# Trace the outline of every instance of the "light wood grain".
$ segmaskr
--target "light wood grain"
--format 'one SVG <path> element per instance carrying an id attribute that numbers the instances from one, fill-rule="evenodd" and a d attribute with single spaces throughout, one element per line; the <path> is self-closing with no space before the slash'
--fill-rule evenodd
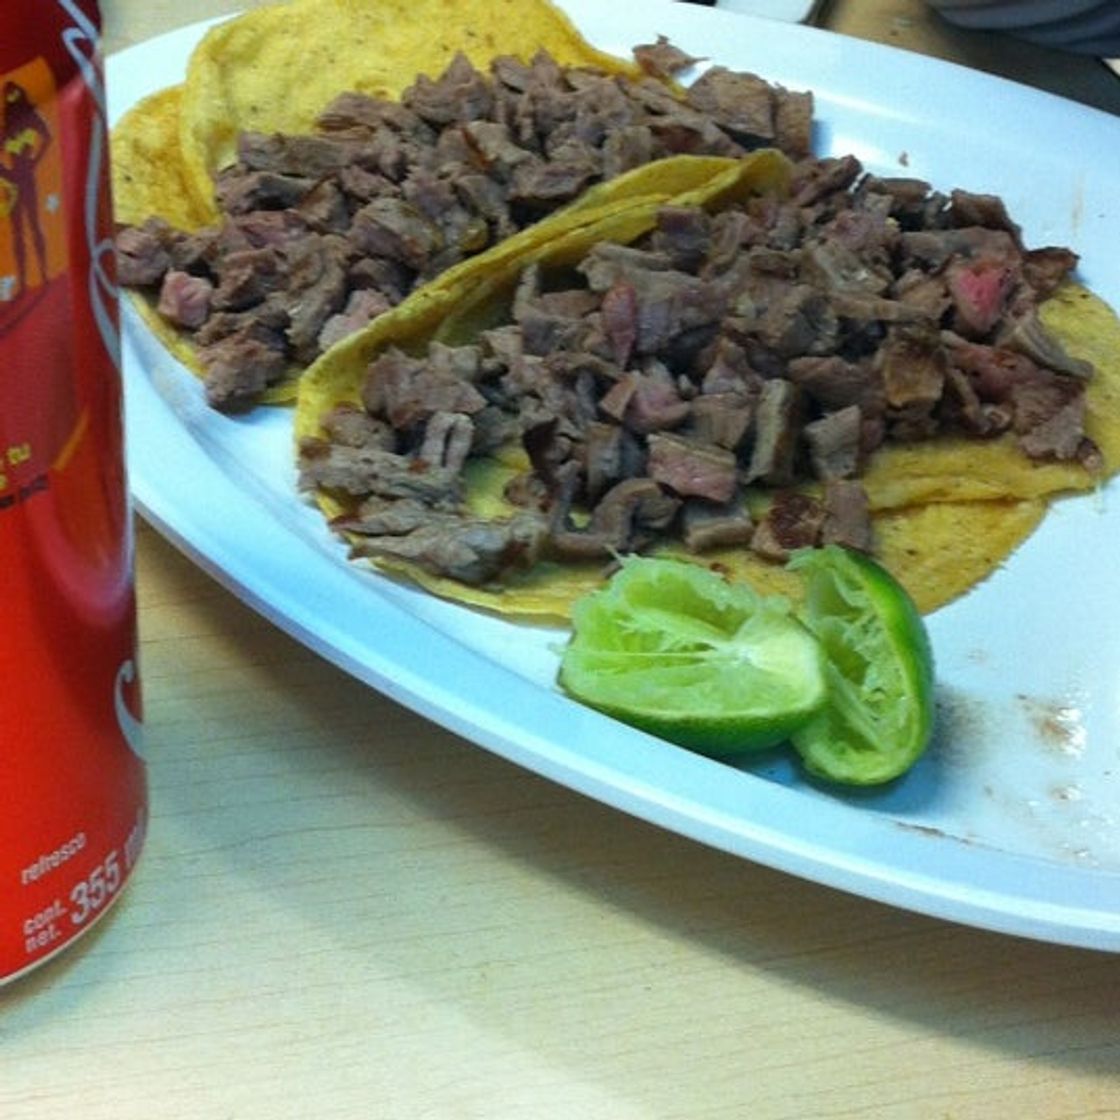
<path id="1" fill-rule="evenodd" d="M 249 610 L 143 524 L 138 531 L 138 580 L 153 819 L 147 851 L 118 907 L 69 954 L 0 994 L 0 1119 L 5 1120 L 397 1120 L 508 1118 L 635 1120 L 1003 1120 L 1120 1117 L 1120 957 L 1036 944 L 934 921 L 799 881 L 663 832 L 520 770 L 402 709 L 308 652 Z M 233 6 L 220 0 L 183 4 L 109 0 L 109 27 L 116 45 Z"/>
<path id="2" fill-rule="evenodd" d="M 138 546 L 142 642 L 154 814 L 148 849 L 119 907 L 72 952 L 0 996 L 0 1117 L 15 1120 L 81 1115 L 86 1120 L 425 1117 L 781 1118 L 1063 1118 L 1120 1114 L 1120 958 L 1009 939 L 908 914 L 802 882 L 666 834 L 526 773 L 400 709 L 310 654 L 230 596 L 149 529 L 140 528 Z"/>

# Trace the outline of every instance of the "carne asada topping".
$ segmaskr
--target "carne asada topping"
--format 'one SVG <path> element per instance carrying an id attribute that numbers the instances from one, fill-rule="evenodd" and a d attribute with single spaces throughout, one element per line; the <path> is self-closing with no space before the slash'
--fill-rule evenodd
<path id="1" fill-rule="evenodd" d="M 361 541 L 353 547 L 353 556 L 373 555 L 410 561 L 430 572 L 471 585 L 483 585 L 508 575 L 512 571 L 530 568 L 536 561 L 543 534 L 540 519 L 529 515 L 519 515 L 502 522 L 449 515 L 434 517 L 430 515 L 424 522 L 407 532 L 399 534 L 378 534 L 368 549 Z"/>
<path id="2" fill-rule="evenodd" d="M 633 49 L 634 58 L 643 71 L 656 78 L 665 79 L 672 78 L 679 73 L 688 69 L 701 60 L 688 54 L 675 46 L 662 34 L 655 43 L 639 45 Z"/>
<path id="3" fill-rule="evenodd" d="M 798 164 L 794 198 L 754 198 L 713 215 L 680 207 L 664 207 L 650 233 L 633 244 L 597 243 L 574 268 L 549 273 L 534 263 L 524 268 L 509 304 L 509 322 L 485 331 L 469 347 L 431 343 L 426 354 L 386 349 L 369 364 L 362 396 L 366 427 L 343 405 L 327 418 L 325 438 L 305 441 L 300 452 L 301 484 L 330 490 L 354 510 L 335 525 L 357 535 L 362 555 L 404 557 L 454 579 L 499 582 L 531 556 L 603 562 L 674 539 L 691 552 L 737 544 L 778 563 L 800 548 L 837 544 L 867 552 L 875 549 L 869 499 L 859 479 L 878 447 L 951 435 L 985 439 L 1008 432 L 1028 457 L 1099 466 L 1099 453 L 1084 431 L 1084 391 L 1091 368 L 1070 358 L 1048 335 L 1035 313 L 1039 288 L 1024 264 L 1030 257 L 1003 208 L 985 197 L 956 192 L 948 202 L 915 181 L 885 181 L 862 175 L 850 159 Z M 493 455 L 504 437 L 528 465 L 506 486 L 516 545 L 496 536 L 481 561 L 472 542 L 464 562 L 454 541 L 480 538 L 478 519 L 464 500 L 471 460 Z M 1047 268 L 1073 268 L 1076 257 L 1046 252 Z M 392 503 L 406 503 L 407 517 L 389 522 Z M 430 522 L 416 515 L 418 504 L 434 511 Z M 991 227 L 953 224 L 974 219 L 993 222 Z M 500 460 L 517 458 L 507 445 Z"/>
<path id="4" fill-rule="evenodd" d="M 812 96 L 783 90 L 753 76 L 712 69 L 685 93 L 672 83 L 672 75 L 695 61 L 662 40 L 634 52 L 648 76 L 637 80 L 586 68 L 562 68 L 543 50 L 528 63 L 498 57 L 484 75 L 459 53 L 439 76 L 419 76 L 397 102 L 346 91 L 323 110 L 314 135 L 241 134 L 235 162 L 215 174 L 215 195 L 223 218 L 219 225 L 187 234 L 157 220 L 118 231 L 120 282 L 151 293 L 160 314 L 197 344 L 209 403 L 225 411 L 253 404 L 261 392 L 459 261 L 480 252 L 577 198 L 589 186 L 660 158 L 683 153 L 737 157 L 763 145 L 780 147 L 797 159 L 809 152 Z M 604 312 L 611 344 L 650 353 L 659 346 L 675 300 L 693 304 L 695 318 L 709 294 L 701 278 L 688 274 L 633 294 L 638 303 L 627 316 L 628 294 L 621 290 Z M 231 312 L 246 315 L 237 332 L 254 336 L 243 369 L 230 359 L 229 330 L 206 331 L 213 318 Z M 665 236 L 673 243 L 672 268 L 699 259 L 690 238 L 705 233 L 686 226 Z M 270 319 L 267 345 L 248 327 L 262 314 Z M 640 332 L 628 344 L 626 321 Z"/>
<path id="5" fill-rule="evenodd" d="M 762 557 L 777 562 L 785 562 L 796 549 L 817 547 L 827 515 L 821 500 L 810 495 L 790 490 L 783 490 L 775 494 L 772 504 L 758 524 L 751 539 L 751 548 Z"/>

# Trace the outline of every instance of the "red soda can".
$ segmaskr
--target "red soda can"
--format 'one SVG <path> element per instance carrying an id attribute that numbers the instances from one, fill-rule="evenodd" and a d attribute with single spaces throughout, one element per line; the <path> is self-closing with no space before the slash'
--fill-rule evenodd
<path id="1" fill-rule="evenodd" d="M 126 883 L 143 843 L 147 812 L 136 638 L 132 535 L 123 456 L 118 308 L 113 255 L 108 142 L 98 6 L 94 0 L 4 0 L 0 22 L 0 984 L 57 954 L 104 914 Z"/>

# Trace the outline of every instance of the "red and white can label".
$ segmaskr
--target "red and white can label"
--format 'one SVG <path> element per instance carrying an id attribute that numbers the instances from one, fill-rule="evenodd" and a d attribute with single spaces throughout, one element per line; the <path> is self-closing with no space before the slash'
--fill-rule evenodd
<path id="1" fill-rule="evenodd" d="M 0 42 L 0 983 L 57 953 L 95 920 L 119 893 L 139 855 L 146 825 L 146 775 L 141 753 L 141 704 L 137 663 L 132 540 L 123 455 L 117 302 L 112 251 L 107 138 L 97 5 L 90 0 L 5 0 L 4 32 Z"/>

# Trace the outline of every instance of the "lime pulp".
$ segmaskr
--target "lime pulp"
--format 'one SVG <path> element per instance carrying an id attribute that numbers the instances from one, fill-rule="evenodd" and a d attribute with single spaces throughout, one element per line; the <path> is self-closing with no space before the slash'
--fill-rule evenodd
<path id="1" fill-rule="evenodd" d="M 886 782 L 907 771 L 923 753 L 931 737 L 934 720 L 934 664 L 925 623 L 907 592 L 885 569 L 865 555 L 833 546 L 797 552 L 789 563 L 807 582 L 802 619 L 825 649 L 829 700 L 813 717 L 791 733 L 791 741 L 810 773 L 834 781 L 863 786 Z"/>
<path id="2" fill-rule="evenodd" d="M 715 755 L 762 748 L 782 742 L 823 708 L 827 693 L 824 660 L 819 642 L 794 615 L 788 601 L 776 596 L 760 596 L 744 584 L 732 584 L 708 568 L 684 561 L 630 556 L 605 587 L 581 598 L 573 610 L 572 635 L 562 654 L 558 683 L 574 698 L 613 717 L 680 745 Z"/>

